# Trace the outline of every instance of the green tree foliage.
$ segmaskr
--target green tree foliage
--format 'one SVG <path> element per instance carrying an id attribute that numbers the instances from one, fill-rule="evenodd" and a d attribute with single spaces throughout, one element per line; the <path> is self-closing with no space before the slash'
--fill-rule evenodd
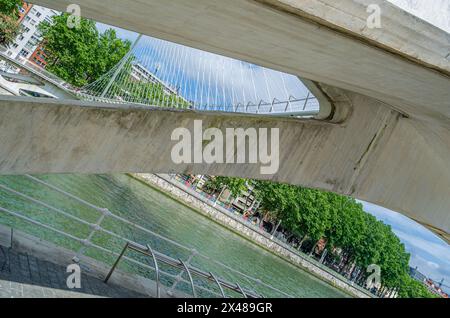
<path id="1" fill-rule="evenodd" d="M 7 46 L 15 39 L 19 32 L 20 27 L 17 21 L 18 15 L 18 9 L 22 4 L 22 0 L 0 0 L 0 45 Z"/>
<path id="2" fill-rule="evenodd" d="M 216 192 L 220 192 L 221 191 L 223 187 L 228 187 L 227 188 L 231 193 L 234 196 L 239 196 L 242 192 L 246 190 L 247 179 L 228 177 L 223 177 L 217 176 L 219 177 L 213 177 L 209 179 L 205 185 L 205 187 L 210 189 L 211 190 Z"/>
<path id="3" fill-rule="evenodd" d="M 399 292 L 399 297 L 404 298 L 437 298 L 437 296 L 433 294 L 421 283 L 415 280 L 409 276 L 408 275 L 404 275 L 401 279 L 401 286 Z"/>
<path id="4" fill-rule="evenodd" d="M 18 9 L 22 6 L 22 0 L 0 0 L 0 13 L 13 17 L 17 17 L 18 13 Z"/>
<path id="5" fill-rule="evenodd" d="M 355 264 L 362 270 L 359 275 L 359 281 L 363 282 L 369 273 L 365 273 L 365 268 L 372 264 L 377 264 L 381 269 L 383 288 L 399 288 L 399 297 L 434 297 L 422 284 L 412 279 L 408 274 L 409 269 L 408 265 L 410 256 L 406 251 L 404 246 L 389 226 L 364 211 L 362 205 L 352 198 L 327 192 L 285 184 L 281 184 L 265 181 L 252 181 L 256 184 L 255 191 L 261 208 L 282 222 L 283 227 L 299 237 L 309 237 L 314 243 L 322 238 L 326 238 L 329 250 L 340 249 L 346 257 L 348 265 Z M 221 178 L 221 183 L 226 184 L 225 178 Z"/>
<path id="6" fill-rule="evenodd" d="M 139 103 L 143 103 L 147 105 L 162 106 L 181 108 L 188 108 L 190 105 L 188 101 L 176 94 L 167 92 L 161 83 L 145 81 L 145 80 L 138 81 L 131 76 L 133 63 L 135 63 L 135 57 L 131 56 L 125 63 L 122 68 L 118 73 L 115 80 L 104 96 L 116 98 L 116 99 L 121 98 L 128 102 Z M 100 86 L 101 87 L 106 86 L 108 84 L 104 81 Z"/>
<path id="7" fill-rule="evenodd" d="M 16 18 L 3 14 L 0 13 L 0 45 L 7 47 L 11 44 L 17 36 L 20 30 L 19 25 L 16 20 Z"/>
<path id="8" fill-rule="evenodd" d="M 69 28 L 67 21 L 69 15 L 65 13 L 61 15 L 53 17 L 52 23 L 45 22 L 41 23 L 40 28 L 43 35 L 43 43 L 47 56 L 47 69 L 64 80 L 76 86 L 83 86 L 94 81 L 104 74 L 120 61 L 130 49 L 131 43 L 117 38 L 115 31 L 111 29 L 101 34 L 98 31 L 94 22 L 90 20 L 82 18 L 78 27 L 74 28 Z"/>

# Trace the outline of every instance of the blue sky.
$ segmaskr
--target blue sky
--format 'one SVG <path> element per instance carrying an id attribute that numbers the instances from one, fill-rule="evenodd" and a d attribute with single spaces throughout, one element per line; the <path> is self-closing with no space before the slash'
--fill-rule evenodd
<path id="1" fill-rule="evenodd" d="M 360 201 L 364 206 L 365 211 L 373 215 L 378 219 L 391 226 L 394 232 L 405 245 L 406 250 L 411 254 L 410 266 L 415 267 L 417 266 L 419 270 L 427 276 L 435 280 L 440 281 L 443 277 L 445 280 L 444 284 L 450 286 L 450 245 L 449 245 L 429 230 L 403 215 L 398 213 L 370 203 Z M 450 288 L 443 288 L 450 294 Z"/>
<path id="2" fill-rule="evenodd" d="M 270 104 L 274 99 L 281 101 L 286 101 L 291 97 L 298 99 L 303 99 L 307 97 L 309 92 L 297 76 L 286 74 L 237 60 L 149 37 L 143 36 L 133 50 L 133 54 L 137 57 L 137 61 L 159 77 L 163 82 L 179 92 L 182 96 L 198 105 L 208 106 L 208 110 L 218 105 L 222 109 L 238 104 L 245 105 L 249 103 L 256 105 L 263 101 Z M 137 39 L 137 34 L 123 30 L 116 29 L 119 37 L 127 39 L 133 42 Z M 318 104 L 316 100 L 309 100 L 306 107 L 309 110 L 318 110 Z M 304 101 L 291 104 L 292 109 L 300 110 L 304 105 Z M 284 111 L 286 104 L 278 104 L 273 111 Z M 109 27 L 98 23 L 99 31 L 103 31 Z"/>
<path id="3" fill-rule="evenodd" d="M 294 76 L 285 74 L 243 62 L 189 48 L 183 46 L 144 36 L 135 49 L 134 53 L 140 63 L 153 72 L 158 71 L 157 75 L 169 86 L 178 91 L 180 95 L 192 102 L 198 107 L 206 107 L 210 109 L 227 110 L 238 104 L 245 105 L 249 103 L 256 105 L 262 101 L 269 103 L 274 100 L 285 101 L 292 97 L 300 99 L 307 97 L 308 89 Z M 393 4 L 441 28 L 450 32 L 450 0 L 388 0 Z M 138 37 L 137 33 L 115 28 L 119 37 L 133 41 Z M 316 100 L 310 100 L 307 105 L 306 110 L 315 110 L 319 108 Z M 98 22 L 98 28 L 102 31 L 110 27 Z M 292 107 L 298 111 L 304 105 L 300 102 Z M 275 111 L 284 111 L 285 104 L 280 104 Z M 267 106 L 268 111 L 271 106 Z"/>
<path id="4" fill-rule="evenodd" d="M 422 226 L 400 214 L 367 202 L 361 202 L 364 206 L 365 210 L 373 215 L 378 219 L 391 226 L 396 235 L 401 239 L 407 250 L 411 255 L 410 265 L 413 267 L 418 267 L 421 272 L 431 278 L 440 281 L 443 277 L 446 281 L 443 283 L 450 286 L 450 246 L 431 232 Z M 449 32 L 450 32 L 450 0 L 390 0 L 391 2 L 408 11 Z M 133 41 L 138 37 L 136 33 L 120 29 L 116 29 L 119 37 Z M 102 24 L 98 24 L 99 31 L 103 31 L 109 27 Z M 450 293 L 450 288 L 444 286 L 444 290 Z"/>

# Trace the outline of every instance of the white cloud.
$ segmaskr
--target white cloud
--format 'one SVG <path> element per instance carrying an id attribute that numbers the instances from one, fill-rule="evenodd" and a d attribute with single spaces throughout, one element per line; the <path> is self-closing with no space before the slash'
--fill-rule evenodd
<path id="1" fill-rule="evenodd" d="M 443 277 L 447 283 L 450 282 L 450 246 L 430 231 L 421 225 L 401 214 L 373 204 L 361 201 L 366 211 L 372 214 L 385 223 L 391 226 L 394 232 L 404 244 L 407 251 L 411 254 L 410 267 L 416 267 L 427 276 L 435 280 L 440 281 Z"/>

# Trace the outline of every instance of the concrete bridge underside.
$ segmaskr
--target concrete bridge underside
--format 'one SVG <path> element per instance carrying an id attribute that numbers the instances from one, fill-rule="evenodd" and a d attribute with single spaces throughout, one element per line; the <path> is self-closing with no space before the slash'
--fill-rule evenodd
<path id="1" fill-rule="evenodd" d="M 246 0 L 147 1 L 37 0 L 33 2 L 64 11 L 68 3 L 80 3 L 82 14 L 95 20 L 292 73 L 312 81 L 319 96 L 327 102 L 316 120 L 277 119 L 231 114 L 185 112 L 155 109 L 140 109 L 134 106 L 82 105 L 76 101 L 33 100 L 4 97 L 0 99 L 0 174 L 47 173 L 179 172 L 263 178 L 258 165 L 187 165 L 174 165 L 171 160 L 171 132 L 181 126 L 192 129 L 194 119 L 203 119 L 205 127 L 229 128 L 234 127 L 280 127 L 280 171 L 271 179 L 347 194 L 400 212 L 427 226 L 449 242 L 450 238 L 450 68 L 449 53 L 450 35 L 419 20 L 380 0 L 306 0 Z M 366 6 L 377 2 L 382 8 L 382 29 L 366 29 Z"/>
<path id="2" fill-rule="evenodd" d="M 82 104 L 77 101 L 43 101 L 3 96 L 0 108 L 0 174 L 78 173 L 169 172 L 234 176 L 274 180 L 346 194 L 401 212 L 427 226 L 447 239 L 450 225 L 448 209 L 450 205 L 450 171 L 448 163 L 450 148 L 435 132 L 431 132 L 420 121 L 405 117 L 376 100 L 354 93 L 327 88 L 327 93 L 332 96 L 342 112 L 335 115 L 346 119 L 336 123 L 328 121 L 266 118 L 244 115 L 167 110 L 93 104 Z M 176 142 L 171 141 L 172 130 L 179 127 L 187 127 L 193 135 L 193 120 L 202 119 L 204 128 L 214 127 L 223 130 L 232 127 L 280 128 L 280 170 L 273 176 L 260 174 L 260 164 L 174 164 L 171 158 L 171 151 Z"/>

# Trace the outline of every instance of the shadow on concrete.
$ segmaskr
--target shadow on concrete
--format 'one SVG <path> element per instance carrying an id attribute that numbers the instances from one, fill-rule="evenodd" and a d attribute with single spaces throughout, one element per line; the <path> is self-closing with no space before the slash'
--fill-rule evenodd
<path id="1" fill-rule="evenodd" d="M 105 284 L 102 280 L 85 274 L 81 274 L 81 289 L 69 289 L 66 284 L 67 278 L 70 274 L 66 272 L 66 268 L 64 267 L 6 247 L 0 245 L 0 298 L 22 297 L 25 298 L 68 298 L 97 297 L 120 298 L 136 298 L 149 297 L 141 294 L 116 285 L 109 284 Z"/>

